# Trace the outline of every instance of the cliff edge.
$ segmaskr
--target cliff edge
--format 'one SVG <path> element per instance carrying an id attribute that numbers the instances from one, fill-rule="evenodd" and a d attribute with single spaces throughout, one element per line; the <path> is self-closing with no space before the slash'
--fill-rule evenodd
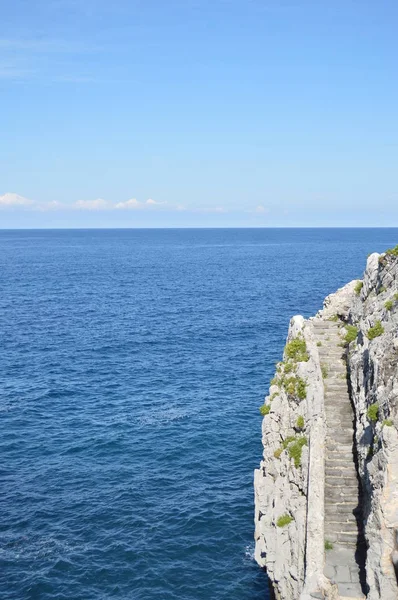
<path id="1" fill-rule="evenodd" d="M 371 600 L 396 600 L 398 596 L 397 575 L 398 565 L 398 246 L 382 254 L 373 254 L 368 258 L 363 280 L 353 281 L 325 299 L 324 308 L 313 318 L 294 317 L 290 323 L 285 350 L 260 411 L 264 416 L 262 425 L 263 459 L 254 476 L 255 498 L 255 557 L 260 566 L 266 568 L 276 600 L 367 598 Z"/>

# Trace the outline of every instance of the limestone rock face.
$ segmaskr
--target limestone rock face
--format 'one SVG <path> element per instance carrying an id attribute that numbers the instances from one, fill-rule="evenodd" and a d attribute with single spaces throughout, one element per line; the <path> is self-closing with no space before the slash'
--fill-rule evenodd
<path id="1" fill-rule="evenodd" d="M 326 351 L 316 339 L 315 332 L 320 323 L 333 321 L 343 338 L 347 330 L 351 336 L 342 350 L 345 354 L 349 396 L 346 388 L 346 394 L 354 409 L 353 448 L 360 488 L 359 495 L 362 512 L 357 528 L 366 541 L 367 551 L 364 560 L 366 582 L 362 581 L 362 597 L 371 600 L 398 600 L 398 257 L 395 253 L 375 254 L 368 256 L 363 281 L 353 281 L 325 299 L 323 309 L 313 318 L 306 320 L 299 315 L 291 320 L 283 361 L 279 363 L 262 411 L 264 415 L 262 426 L 263 458 L 254 476 L 255 498 L 255 558 L 259 565 L 266 568 L 277 600 L 309 600 L 313 598 L 343 598 L 344 593 L 338 594 L 338 582 L 328 578 L 324 552 L 325 532 L 325 440 L 330 439 L 327 424 L 333 417 L 334 405 L 326 407 L 330 417 L 325 418 L 325 396 L 320 353 L 324 356 Z"/>
<path id="2" fill-rule="evenodd" d="M 285 352 L 283 361 L 277 367 L 277 373 L 270 387 L 270 393 L 265 400 L 265 405 L 270 407 L 269 412 L 264 418 L 262 427 L 263 457 L 259 469 L 255 471 L 255 531 L 256 545 L 255 556 L 259 566 L 266 566 L 269 577 L 273 581 L 276 598 L 281 599 L 290 598 L 298 599 L 303 588 L 307 517 L 309 446 L 312 427 L 323 427 L 322 391 L 323 387 L 319 359 L 310 324 L 301 317 L 294 317 L 290 324 L 287 343 L 300 339 L 305 350 L 303 356 L 289 358 Z M 323 527 L 323 487 L 317 502 L 312 503 L 318 515 L 319 527 Z M 321 483 L 324 466 L 321 451 L 318 455 Z M 306 382 L 304 393 L 297 390 L 298 381 Z M 323 534 L 321 538 L 321 553 L 323 553 Z"/>
<path id="3" fill-rule="evenodd" d="M 357 339 L 349 344 L 348 363 L 351 385 L 351 395 L 356 415 L 356 444 L 358 456 L 358 469 L 362 487 L 365 536 L 368 544 L 366 571 L 369 592 L 367 597 L 371 600 L 393 600 L 398 598 L 397 581 L 393 562 L 397 555 L 398 507 L 398 286 L 398 256 L 372 254 L 368 259 L 360 295 L 353 304 L 349 313 L 349 320 L 358 330 Z"/>

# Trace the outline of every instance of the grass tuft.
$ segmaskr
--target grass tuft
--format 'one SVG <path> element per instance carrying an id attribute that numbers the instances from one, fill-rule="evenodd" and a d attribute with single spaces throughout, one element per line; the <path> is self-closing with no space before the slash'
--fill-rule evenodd
<path id="1" fill-rule="evenodd" d="M 378 321 L 376 321 L 375 325 L 368 330 L 367 335 L 368 339 L 371 340 L 375 339 L 375 338 L 380 336 L 384 333 L 384 329 L 379 319 Z"/>
<path id="2" fill-rule="evenodd" d="M 333 543 L 328 540 L 325 540 L 324 545 L 324 547 L 326 551 L 331 550 L 333 550 Z"/>
<path id="3" fill-rule="evenodd" d="M 268 415 L 271 409 L 271 407 L 269 404 L 265 404 L 261 406 L 260 405 L 259 410 L 261 415 L 264 416 Z"/>
<path id="4" fill-rule="evenodd" d="M 375 422 L 378 420 L 379 411 L 379 407 L 378 403 L 374 403 L 368 407 L 367 412 L 367 416 L 370 421 Z"/>
<path id="5" fill-rule="evenodd" d="M 358 330 L 355 326 L 351 325 L 347 325 L 346 328 L 346 334 L 344 338 L 344 341 L 348 344 L 352 342 L 357 339 L 358 334 Z"/>
<path id="6" fill-rule="evenodd" d="M 354 290 L 356 295 L 360 295 L 360 293 L 363 287 L 363 281 L 359 279 L 355 286 Z"/>
<path id="7" fill-rule="evenodd" d="M 325 380 L 328 376 L 328 365 L 325 363 L 321 363 L 321 368 L 322 376 Z"/>
<path id="8" fill-rule="evenodd" d="M 384 419 L 382 423 L 382 426 L 385 426 L 392 427 L 394 424 L 392 419 L 388 418 L 389 419 Z"/>
<path id="9" fill-rule="evenodd" d="M 302 449 L 304 445 L 308 445 L 307 437 L 303 436 L 297 439 L 287 447 L 290 458 L 294 458 L 294 463 L 296 468 L 300 467 L 301 465 Z"/>
<path id="10" fill-rule="evenodd" d="M 292 516 L 286 513 L 278 518 L 276 525 L 281 528 L 286 526 L 288 525 L 294 520 Z"/>
<path id="11" fill-rule="evenodd" d="M 398 257 L 398 245 L 393 248 L 388 249 L 386 252 L 387 255 L 394 256 Z"/>
<path id="12" fill-rule="evenodd" d="M 302 336 L 298 336 L 298 337 L 288 342 L 285 348 L 285 353 L 288 358 L 294 361 L 299 362 L 308 362 L 309 356 L 307 352 L 306 341 Z"/>

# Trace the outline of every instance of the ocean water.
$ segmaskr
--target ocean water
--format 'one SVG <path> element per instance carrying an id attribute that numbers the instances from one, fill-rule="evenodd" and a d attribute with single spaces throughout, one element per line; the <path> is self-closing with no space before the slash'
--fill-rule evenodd
<path id="1" fill-rule="evenodd" d="M 256 230 L 146 230 L 0 231 L 0 378 L 1 468 L 0 519 L 0 598 L 15 600 L 103 600 L 107 599 L 160 600 L 267 600 L 267 577 L 253 562 L 253 471 L 261 458 L 261 418 L 258 412 L 276 361 L 280 358 L 290 317 L 298 313 L 308 316 L 320 308 L 324 296 L 363 272 L 367 254 L 397 244 L 398 230 L 388 229 Z"/>

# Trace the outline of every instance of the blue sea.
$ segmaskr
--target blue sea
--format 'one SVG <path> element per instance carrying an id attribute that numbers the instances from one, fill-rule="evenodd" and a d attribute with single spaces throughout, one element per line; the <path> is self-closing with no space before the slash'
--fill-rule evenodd
<path id="1" fill-rule="evenodd" d="M 15 600 L 267 600 L 267 577 L 253 561 L 253 471 L 261 458 L 261 418 L 258 411 L 277 360 L 281 357 L 290 317 L 298 312 L 308 317 L 320 308 L 324 297 L 363 272 L 367 254 L 398 244 L 398 229 L 190 229 L 184 230 L 30 230 L 0 231 L 0 423 L 1 478 L 0 509 L 0 598 Z"/>

